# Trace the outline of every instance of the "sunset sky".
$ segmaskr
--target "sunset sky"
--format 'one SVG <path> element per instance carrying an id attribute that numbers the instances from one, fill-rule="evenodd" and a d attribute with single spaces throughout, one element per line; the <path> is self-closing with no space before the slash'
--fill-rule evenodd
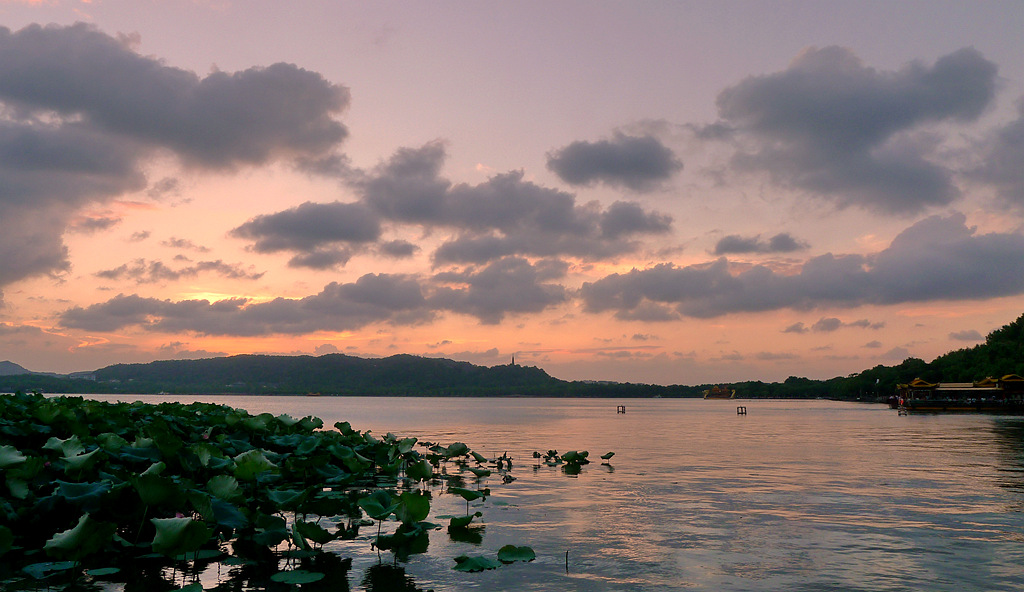
<path id="1" fill-rule="evenodd" d="M 0 1 L 0 355 L 35 371 L 78 372 L 117 363 L 255 353 L 441 356 L 489 366 L 510 361 L 541 367 L 557 378 L 692 384 L 801 376 L 827 378 L 971 346 L 1024 312 L 1024 9 L 1020 1 L 826 2 L 388 2 L 184 0 Z"/>

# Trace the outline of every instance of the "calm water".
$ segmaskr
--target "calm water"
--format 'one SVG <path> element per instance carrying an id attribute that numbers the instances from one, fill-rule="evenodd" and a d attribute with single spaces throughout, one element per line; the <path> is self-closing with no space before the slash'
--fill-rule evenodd
<path id="1" fill-rule="evenodd" d="M 818 401 L 619 400 L 252 397 L 203 397 L 258 413 L 320 416 L 328 426 L 348 420 L 355 428 L 449 443 L 460 440 L 486 455 L 508 453 L 516 459 L 513 484 L 490 483 L 493 494 L 482 507 L 486 529 L 481 545 L 450 542 L 445 531 L 432 532 L 429 552 L 405 563 L 405 573 L 420 589 L 453 590 L 827 590 L 1024 590 L 1024 418 L 971 415 L 899 416 L 884 406 Z M 533 546 L 539 559 L 477 574 L 454 573 L 452 558 L 463 553 L 492 555 L 507 543 Z M 593 459 L 607 451 L 617 452 L 609 467 L 591 463 L 575 478 L 549 466 L 533 467 L 532 451 L 588 449 Z M 337 545 L 338 552 L 354 558 L 349 585 L 364 591 L 363 577 L 378 562 L 366 539 Z M 445 495 L 435 500 L 435 514 L 463 514 L 464 502 Z M 173 397 L 144 396 L 139 399 L 159 402 Z M 749 415 L 737 416 L 736 405 L 746 405 Z M 627 405 L 627 414 L 615 414 L 618 403 Z"/>

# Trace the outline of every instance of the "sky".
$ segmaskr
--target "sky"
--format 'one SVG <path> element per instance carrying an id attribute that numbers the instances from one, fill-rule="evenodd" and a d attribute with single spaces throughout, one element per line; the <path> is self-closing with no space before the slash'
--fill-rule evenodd
<path id="1" fill-rule="evenodd" d="M 35 371 L 82 372 L 115 363 L 259 353 L 439 356 L 488 366 L 516 361 L 563 379 L 675 384 L 833 377 L 970 347 L 1024 312 L 1024 4 L 1014 1 L 429 2 L 172 0 L 0 1 L 0 356 Z"/>

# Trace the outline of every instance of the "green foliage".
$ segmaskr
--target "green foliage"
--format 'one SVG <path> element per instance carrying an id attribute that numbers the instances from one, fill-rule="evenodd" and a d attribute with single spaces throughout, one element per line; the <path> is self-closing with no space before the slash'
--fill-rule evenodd
<path id="1" fill-rule="evenodd" d="M 491 558 L 480 556 L 468 556 L 464 555 L 455 558 L 456 565 L 452 569 L 465 572 L 478 572 L 486 570 L 495 569 L 503 564 L 499 561 Z"/>
<path id="2" fill-rule="evenodd" d="M 213 530 L 202 522 L 189 517 L 176 517 L 174 518 L 155 518 L 151 520 L 155 528 L 155 535 L 152 542 L 152 551 L 172 557 L 196 551 L 207 542 Z"/>
<path id="3" fill-rule="evenodd" d="M 49 556 L 67 560 L 78 560 L 101 550 L 111 541 L 116 528 L 116 524 L 93 519 L 88 513 L 81 516 L 76 526 L 68 530 L 56 534 L 45 543 L 44 549 Z"/>
<path id="4" fill-rule="evenodd" d="M 243 567 L 251 581 L 244 589 L 265 588 L 275 572 L 281 583 L 313 585 L 303 574 L 339 574 L 345 570 L 324 547 L 339 539 L 355 539 L 366 515 L 379 522 L 374 547 L 392 552 L 399 561 L 427 550 L 430 532 L 441 527 L 428 522 L 434 494 L 426 488 L 441 483 L 435 493 L 457 495 L 467 501 L 467 516 L 451 519 L 451 540 L 479 544 L 483 529 L 468 527 L 482 512 L 469 513 L 469 502 L 485 500 L 491 491 L 446 486 L 462 482 L 460 472 L 469 457 L 482 464 L 486 459 L 461 442 L 444 446 L 388 435 L 379 438 L 352 429 L 345 421 L 332 430 L 323 430 L 320 419 L 253 414 L 209 403 L 182 404 L 108 403 L 78 398 L 20 394 L 0 396 L 0 490 L 12 494 L 0 499 L 0 555 L 15 577 L 2 583 L 21 586 L 16 577 L 44 579 L 71 572 L 68 581 L 88 567 L 91 576 L 119 574 L 117 578 L 134 579 L 140 565 L 154 561 L 220 562 Z M 290 549 L 302 565 L 287 572 L 276 572 L 283 556 Z M 169 589 L 163 571 L 156 572 L 153 589 Z M 474 467 L 480 484 L 494 473 L 490 468 Z M 509 477 L 507 468 L 492 462 L 500 476 Z M 393 515 L 398 526 L 382 531 Z M 41 550 L 56 561 L 40 562 Z M 449 472 L 449 462 L 461 468 Z M 585 451 L 574 455 L 585 461 Z"/>
<path id="5" fill-rule="evenodd" d="M 519 561 L 524 562 L 529 562 L 536 559 L 536 554 L 533 549 L 527 546 L 517 546 L 509 544 L 500 548 L 497 555 L 499 560 L 503 563 L 511 563 Z"/>

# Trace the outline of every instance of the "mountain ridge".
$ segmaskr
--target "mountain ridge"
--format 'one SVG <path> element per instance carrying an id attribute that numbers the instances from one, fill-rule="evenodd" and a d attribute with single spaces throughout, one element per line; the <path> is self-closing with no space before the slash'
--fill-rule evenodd
<path id="1" fill-rule="evenodd" d="M 565 381 L 552 377 L 539 367 L 510 364 L 487 367 L 449 359 L 400 354 L 384 358 L 364 358 L 337 353 L 318 356 L 280 356 L 252 354 L 190 360 L 165 360 L 139 364 L 115 364 L 91 372 L 60 375 L 30 372 L 14 362 L 0 362 L 0 390 L 40 390 L 53 393 L 128 393 L 282 394 L 444 396 L 697 397 L 713 385 L 663 385 L 593 381 Z M 729 383 L 740 397 L 793 398 L 827 397 L 854 400 L 873 400 L 893 394 L 897 384 L 920 378 L 933 382 L 969 381 L 1012 374 L 1024 375 L 1024 314 L 1014 321 L 989 333 L 984 343 L 942 354 L 930 363 L 912 357 L 895 366 L 880 365 L 848 376 L 822 380 L 791 376 L 782 382 L 745 381 Z M 23 373 L 3 374 L 5 369 Z"/>

